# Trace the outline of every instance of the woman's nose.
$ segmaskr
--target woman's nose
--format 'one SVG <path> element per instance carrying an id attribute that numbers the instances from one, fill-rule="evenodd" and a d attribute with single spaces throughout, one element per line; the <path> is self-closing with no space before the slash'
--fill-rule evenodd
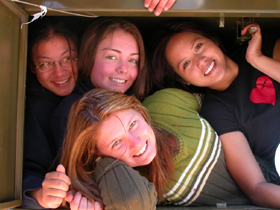
<path id="1" fill-rule="evenodd" d="M 130 149 L 139 148 L 141 145 L 141 138 L 138 136 L 134 136 L 130 135 L 129 138 L 129 147 Z"/>
<path id="2" fill-rule="evenodd" d="M 117 70 L 118 73 L 124 74 L 128 72 L 128 68 L 127 63 L 123 61 L 119 61 L 119 65 L 118 65 L 116 70 Z"/>
<path id="3" fill-rule="evenodd" d="M 64 67 L 61 66 L 60 63 L 56 62 L 54 68 L 54 70 L 53 71 L 56 76 L 61 76 L 65 73 L 66 69 L 65 71 Z"/>
<path id="4" fill-rule="evenodd" d="M 196 61 L 198 69 L 199 68 L 204 68 L 204 67 L 206 63 L 206 57 L 205 56 L 201 56 L 199 55 L 195 57 L 195 61 Z"/>

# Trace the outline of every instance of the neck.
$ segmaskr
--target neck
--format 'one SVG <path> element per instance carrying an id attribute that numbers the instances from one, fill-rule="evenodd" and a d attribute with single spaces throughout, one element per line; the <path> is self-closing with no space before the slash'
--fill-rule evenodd
<path id="1" fill-rule="evenodd" d="M 237 63 L 236 63 L 231 59 L 227 56 L 226 57 L 227 68 L 226 70 L 224 78 L 219 85 L 215 88 L 210 88 L 213 89 L 214 89 L 218 91 L 222 91 L 227 89 L 232 83 L 238 75 L 239 71 L 239 68 Z"/>

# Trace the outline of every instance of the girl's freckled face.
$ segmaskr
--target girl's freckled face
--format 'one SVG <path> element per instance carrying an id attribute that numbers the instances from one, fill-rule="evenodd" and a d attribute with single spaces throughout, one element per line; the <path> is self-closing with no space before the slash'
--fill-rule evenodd
<path id="1" fill-rule="evenodd" d="M 97 49 L 95 58 L 94 65 L 91 72 L 91 80 L 95 87 L 100 88 L 116 91 L 124 93 L 131 87 L 135 80 L 138 75 L 138 71 L 139 53 L 138 45 L 136 39 L 129 33 L 122 30 L 117 30 L 112 34 L 108 35 L 105 39 L 101 41 Z"/>
<path id="2" fill-rule="evenodd" d="M 223 52 L 220 48 L 217 43 L 199 34 L 194 33 L 190 32 L 182 32 L 174 35 L 169 41 L 165 52 L 168 63 L 172 66 L 174 70 L 184 81 L 196 86 L 213 88 L 222 81 L 226 73 L 227 67 L 226 57 Z"/>
<path id="3" fill-rule="evenodd" d="M 151 127 L 147 123 L 142 115 L 134 109 L 128 109 L 114 112 L 106 119 L 102 123 L 101 127 L 99 131 L 96 144 L 100 154 L 105 156 L 109 156 L 124 161 L 132 167 L 142 166 L 150 164 L 154 158 L 156 154 L 156 141 L 154 133 Z"/>

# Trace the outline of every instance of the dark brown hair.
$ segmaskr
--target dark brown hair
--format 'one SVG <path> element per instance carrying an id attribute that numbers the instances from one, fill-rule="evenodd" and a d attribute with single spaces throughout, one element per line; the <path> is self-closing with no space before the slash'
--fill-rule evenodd
<path id="1" fill-rule="evenodd" d="M 219 39 L 209 33 L 202 30 L 196 25 L 190 22 L 173 22 L 166 25 L 164 29 L 157 34 L 156 40 L 160 40 L 159 41 L 153 55 L 152 64 L 152 71 L 154 72 L 150 72 L 150 79 L 153 92 L 165 88 L 177 88 L 192 92 L 204 92 L 204 88 L 197 87 L 193 86 L 189 86 L 185 85 L 182 78 L 175 72 L 173 68 L 168 62 L 166 58 L 166 49 L 167 45 L 172 37 L 176 34 L 183 32 L 190 32 L 194 33 L 199 34 L 208 38 L 219 44 L 220 48 L 225 52 L 225 51 L 220 42 Z"/>
<path id="2" fill-rule="evenodd" d="M 63 17 L 45 17 L 43 18 L 35 21 L 31 23 L 30 24 L 29 28 L 28 45 L 28 59 L 29 65 L 33 65 L 33 57 L 35 52 L 36 54 L 38 45 L 43 41 L 47 41 L 52 38 L 56 35 L 64 37 L 68 43 L 70 55 L 71 55 L 71 52 L 70 41 L 73 43 L 77 50 L 78 52 L 79 42 L 79 38 L 78 26 L 73 21 Z"/>

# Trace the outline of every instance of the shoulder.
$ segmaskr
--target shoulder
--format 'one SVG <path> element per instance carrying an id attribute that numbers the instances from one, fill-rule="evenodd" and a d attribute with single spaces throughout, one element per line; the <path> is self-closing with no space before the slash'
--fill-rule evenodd
<path id="1" fill-rule="evenodd" d="M 159 106 L 180 107 L 183 109 L 190 109 L 194 110 L 198 112 L 200 109 L 202 99 L 201 95 L 197 94 L 194 94 L 180 89 L 172 88 L 167 88 L 156 92 L 152 95 L 148 97 L 143 101 L 143 105 L 149 109 L 151 109 L 155 108 Z"/>
<path id="2" fill-rule="evenodd" d="M 77 100 L 83 95 L 75 92 L 72 93 L 64 98 L 59 104 L 53 113 L 53 116 L 62 116 L 60 115 L 65 116 L 63 115 L 68 116 L 69 110 L 70 112 L 71 107 L 74 103 Z"/>

